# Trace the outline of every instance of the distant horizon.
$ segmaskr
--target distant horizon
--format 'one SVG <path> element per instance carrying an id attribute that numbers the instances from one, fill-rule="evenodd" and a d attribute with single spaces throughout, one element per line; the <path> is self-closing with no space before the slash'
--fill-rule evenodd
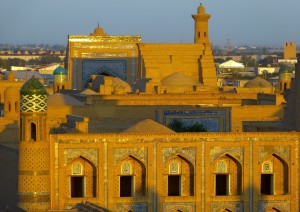
<path id="1" fill-rule="evenodd" d="M 76 2 L 69 0 L 46 0 L 42 1 L 32 0 L 21 1 L 17 0 L 3 1 L 0 10 L 0 43 L 22 44 L 31 43 L 40 43 L 66 45 L 68 41 L 67 35 L 89 35 L 99 23 L 106 33 L 110 35 L 141 35 L 143 43 L 193 43 L 194 29 L 194 21 L 191 15 L 196 13 L 201 1 L 164 0 L 140 1 L 129 0 L 118 2 L 114 1 L 92 0 L 85 2 Z M 215 45 L 222 46 L 226 45 L 227 39 L 230 39 L 232 45 L 247 45 L 274 46 L 282 45 L 286 42 L 293 42 L 300 43 L 300 30 L 298 26 L 300 2 L 299 0 L 290 0 L 284 3 L 279 0 L 270 0 L 262 1 L 258 0 L 246 1 L 233 0 L 221 1 L 215 1 L 201 0 L 207 13 L 212 15 L 209 21 L 209 32 L 210 42 Z"/>
<path id="2" fill-rule="evenodd" d="M 14 46 L 19 46 L 34 45 L 38 45 L 36 46 L 43 45 L 56 46 L 56 45 L 60 46 L 64 46 L 67 47 L 67 43 L 63 44 L 57 43 L 22 43 L 0 43 L 0 48 L 5 45 Z M 231 44 L 232 47 L 252 46 L 259 47 L 257 48 L 265 47 L 270 48 L 274 47 L 278 48 L 282 48 L 284 47 L 284 43 L 280 44 Z M 224 47 L 227 45 L 225 44 L 219 45 L 217 44 L 212 43 L 213 46 Z M 299 48 L 300 50 L 300 45 L 298 46 L 297 44 L 297 49 Z M 289 42 L 295 42 L 293 41 L 286 41 Z M 145 43 L 147 42 L 143 42 L 141 43 Z M 170 44 L 172 44 L 171 42 Z M 184 42 L 183 44 L 185 44 Z"/>

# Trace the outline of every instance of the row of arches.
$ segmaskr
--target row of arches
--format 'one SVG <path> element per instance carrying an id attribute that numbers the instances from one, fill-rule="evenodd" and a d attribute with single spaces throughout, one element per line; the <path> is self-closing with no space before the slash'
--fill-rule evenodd
<path id="1" fill-rule="evenodd" d="M 243 168 L 241 162 L 229 154 L 225 154 L 216 159 L 211 165 L 210 177 L 206 181 L 212 185 L 211 195 L 215 196 L 232 196 L 243 195 Z M 146 196 L 147 183 L 146 176 L 146 167 L 144 163 L 133 156 L 130 155 L 117 163 L 114 170 L 113 178 L 115 187 L 114 192 L 114 197 L 142 197 Z M 195 190 L 195 174 L 194 165 L 186 158 L 180 155 L 176 155 L 165 163 L 162 168 L 162 174 L 163 196 L 194 196 Z M 67 179 L 66 185 L 71 185 L 66 187 L 66 192 L 71 198 L 84 197 L 96 197 L 96 179 L 97 173 L 95 165 L 85 158 L 79 157 L 71 162 L 66 168 L 67 176 L 71 176 Z M 259 164 L 260 169 L 258 174 L 260 177 L 260 186 L 259 191 L 260 195 L 283 195 L 288 193 L 288 165 L 281 157 L 275 154 L 272 154 Z"/>
<path id="2" fill-rule="evenodd" d="M 214 189 L 213 193 L 217 196 L 242 195 L 243 194 L 242 187 L 243 183 L 242 174 L 243 172 L 241 163 L 236 159 L 230 155 L 226 154 L 217 159 L 213 164 L 214 171 L 211 177 L 213 183 L 214 181 Z M 258 172 L 260 184 L 259 185 L 259 195 L 283 195 L 288 193 L 288 166 L 286 162 L 279 156 L 275 154 L 272 154 L 259 164 L 259 168 Z"/>

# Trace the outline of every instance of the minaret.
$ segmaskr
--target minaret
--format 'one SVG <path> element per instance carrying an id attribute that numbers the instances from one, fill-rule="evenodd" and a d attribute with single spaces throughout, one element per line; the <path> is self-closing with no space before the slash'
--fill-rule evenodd
<path id="1" fill-rule="evenodd" d="M 60 66 L 56 68 L 53 73 L 54 79 L 54 87 L 53 89 L 54 93 L 60 92 L 62 90 L 66 89 L 66 84 L 68 81 L 68 74 L 67 70 L 66 70 Z"/>
<path id="2" fill-rule="evenodd" d="M 209 18 L 210 19 L 211 15 L 205 13 L 205 9 L 203 5 L 201 4 L 199 5 L 197 14 L 193 15 L 192 16 L 195 21 L 195 26 L 194 43 L 197 44 L 202 45 L 203 50 L 201 55 L 199 59 L 199 82 L 204 84 L 204 85 L 214 89 L 215 90 L 217 90 L 217 86 L 216 69 L 213 56 L 212 54 L 211 43 L 209 42 L 208 23 Z"/>
<path id="3" fill-rule="evenodd" d="M 50 209 L 50 148 L 47 136 L 47 125 L 46 127 L 47 112 L 46 91 L 42 83 L 37 78 L 31 78 L 21 87 L 20 94 L 20 133 L 19 156 L 18 190 L 18 207 L 19 207 L 27 211 L 38 210 L 45 210 Z"/>
<path id="4" fill-rule="evenodd" d="M 194 39 L 194 43 L 209 43 L 208 26 L 208 20 L 210 19 L 211 15 L 205 13 L 205 9 L 203 5 L 202 6 L 202 2 L 198 8 L 198 13 L 192 16 L 195 21 L 195 30 Z"/>

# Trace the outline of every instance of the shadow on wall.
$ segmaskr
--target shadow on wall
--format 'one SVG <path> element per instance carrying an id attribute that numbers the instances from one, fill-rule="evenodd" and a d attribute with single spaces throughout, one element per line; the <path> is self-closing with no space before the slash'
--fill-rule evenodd
<path id="1" fill-rule="evenodd" d="M 13 122 L 9 121 L 9 123 L 5 124 L 5 119 L 4 121 L 0 120 L 2 127 L 1 125 L 0 134 L 0 138 L 1 144 L 17 149 L 18 148 L 19 140 L 19 128 L 18 123 L 15 119 Z"/>
<path id="2" fill-rule="evenodd" d="M 18 192 L 17 190 L 18 182 L 18 150 L 8 147 L 1 145 L 0 146 L 0 189 L 0 211 L 21 211 L 17 206 L 18 200 L 17 196 Z"/>

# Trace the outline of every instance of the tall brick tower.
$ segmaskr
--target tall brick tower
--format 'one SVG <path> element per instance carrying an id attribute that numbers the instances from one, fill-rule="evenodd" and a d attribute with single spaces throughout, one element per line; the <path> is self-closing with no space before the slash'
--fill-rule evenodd
<path id="1" fill-rule="evenodd" d="M 194 43 L 197 44 L 201 44 L 204 46 L 203 53 L 200 58 L 199 63 L 199 82 L 203 83 L 204 85 L 209 86 L 212 88 L 217 88 L 216 68 L 215 66 L 214 59 L 212 53 L 211 44 L 209 40 L 208 20 L 209 20 L 211 16 L 210 14 L 206 14 L 204 6 L 201 3 L 198 9 L 197 14 L 192 15 L 192 19 L 193 18 L 195 22 L 194 39 Z"/>
<path id="2" fill-rule="evenodd" d="M 205 13 L 205 9 L 203 5 L 202 6 L 202 2 L 198 8 L 198 10 L 197 14 L 193 15 L 192 16 L 195 21 L 195 28 L 194 43 L 209 43 L 208 26 L 208 20 L 210 19 L 211 15 Z"/>
<path id="3" fill-rule="evenodd" d="M 295 42 L 286 42 L 284 45 L 284 59 L 288 60 L 291 59 L 296 59 L 297 57 L 297 47 Z"/>
<path id="4" fill-rule="evenodd" d="M 50 175 L 49 171 L 50 165 L 50 149 L 47 137 L 47 128 L 46 124 L 47 112 L 46 91 L 43 85 L 36 78 L 32 78 L 23 85 L 20 91 L 20 133 L 19 156 L 18 194 L 19 199 L 18 206 L 23 209 L 31 211 L 34 210 L 43 210 L 50 209 Z"/>

